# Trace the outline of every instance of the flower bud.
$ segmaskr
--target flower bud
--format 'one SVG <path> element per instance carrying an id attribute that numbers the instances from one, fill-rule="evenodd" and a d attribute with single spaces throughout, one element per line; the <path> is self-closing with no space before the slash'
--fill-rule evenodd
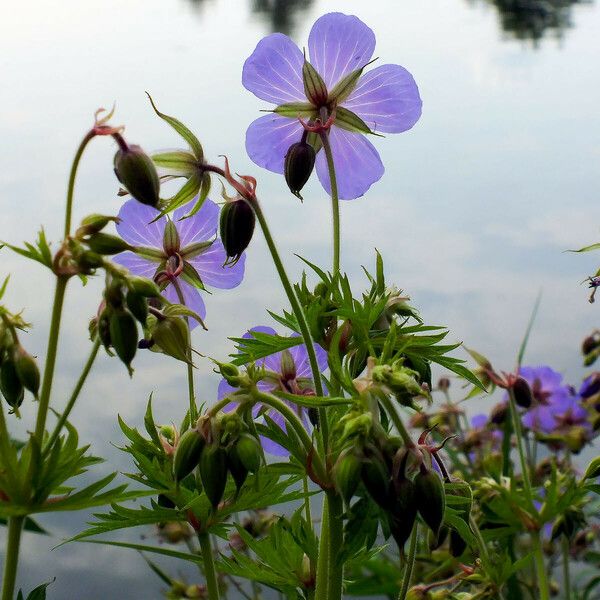
<path id="1" fill-rule="evenodd" d="M 387 508 L 390 503 L 390 477 L 383 459 L 375 454 L 363 460 L 361 467 L 361 476 L 363 483 L 369 494 L 376 503 L 383 508 Z"/>
<path id="2" fill-rule="evenodd" d="M 557 518 L 553 525 L 552 530 L 551 539 L 554 540 L 563 535 L 570 539 L 574 536 L 574 534 L 585 526 L 586 522 L 584 514 L 579 508 L 570 507 L 565 510 L 565 512 Z"/>
<path id="3" fill-rule="evenodd" d="M 217 445 L 205 446 L 200 458 L 199 463 L 199 470 L 202 483 L 207 496 L 215 510 L 223 496 L 227 479 L 227 455 L 225 450 L 221 447 Z"/>
<path id="4" fill-rule="evenodd" d="M 467 548 L 467 544 L 457 530 L 453 529 L 450 531 L 450 535 L 449 550 L 451 555 L 456 558 L 460 556 L 464 553 Z"/>
<path id="5" fill-rule="evenodd" d="M 235 444 L 230 447 L 227 453 L 227 466 L 236 485 L 238 493 L 245 481 L 248 475 L 248 470 L 242 462 L 238 452 L 237 445 Z"/>
<path id="6" fill-rule="evenodd" d="M 118 180 L 136 200 L 144 204 L 156 207 L 159 203 L 160 180 L 155 166 L 151 158 L 137 145 L 132 145 L 125 149 L 121 147 L 114 156 L 114 169 Z"/>
<path id="7" fill-rule="evenodd" d="M 89 236 L 85 241 L 89 248 L 94 252 L 101 255 L 112 255 L 120 253 L 127 250 L 131 250 L 132 248 L 129 244 L 117 236 L 110 234 L 99 232 Z"/>
<path id="8" fill-rule="evenodd" d="M 109 308 L 105 308 L 101 313 L 98 318 L 97 329 L 97 334 L 101 342 L 107 351 L 108 351 L 111 345 L 110 328 L 110 317 L 113 311 Z"/>
<path id="9" fill-rule="evenodd" d="M 496 425 L 501 425 L 505 422 L 509 411 L 507 402 L 500 402 L 493 407 L 490 413 L 490 422 Z"/>
<path id="10" fill-rule="evenodd" d="M 143 325 L 145 325 L 148 314 L 148 303 L 147 298 L 131 290 L 127 294 L 126 299 L 127 307 L 136 319 Z"/>
<path id="11" fill-rule="evenodd" d="M 314 147 L 306 141 L 300 141 L 291 145 L 286 152 L 284 166 L 284 174 L 286 182 L 291 192 L 301 200 L 303 199 L 300 192 L 310 177 L 314 168 L 316 156 Z"/>
<path id="12" fill-rule="evenodd" d="M 22 404 L 24 397 L 24 388 L 18 376 L 15 365 L 11 356 L 3 362 L 0 368 L 0 390 L 9 405 L 16 410 Z"/>
<path id="13" fill-rule="evenodd" d="M 222 363 L 215 361 L 219 369 L 220 374 L 221 374 L 228 384 L 234 387 L 238 387 L 240 383 L 240 373 L 238 367 L 230 363 Z"/>
<path id="14" fill-rule="evenodd" d="M 40 374 L 39 369 L 35 360 L 21 345 L 15 345 L 13 352 L 13 359 L 16 372 L 21 383 L 24 387 L 37 397 L 40 384 Z"/>
<path id="15" fill-rule="evenodd" d="M 339 457 L 334 467 L 333 474 L 336 487 L 346 503 L 349 504 L 356 491 L 361 478 L 361 469 L 362 467 L 360 458 L 351 450 Z"/>
<path id="16" fill-rule="evenodd" d="M 443 482 L 439 476 L 434 470 L 428 469 L 422 466 L 414 479 L 415 487 L 415 497 L 419 513 L 427 525 L 436 536 L 444 519 L 445 507 L 445 495 Z"/>
<path id="17" fill-rule="evenodd" d="M 180 437 L 175 451 L 173 463 L 173 474 L 176 481 L 180 481 L 194 470 L 198 464 L 203 449 L 205 445 L 205 438 L 195 429 L 189 429 Z"/>
<path id="18" fill-rule="evenodd" d="M 441 547 L 448 537 L 450 530 L 448 526 L 442 525 L 439 530 L 438 534 L 434 535 L 430 530 L 429 535 L 428 546 L 431 551 L 436 550 Z"/>
<path id="19" fill-rule="evenodd" d="M 118 222 L 119 219 L 116 217 L 97 214 L 91 214 L 84 218 L 76 232 L 75 237 L 80 238 L 84 236 L 99 232 L 103 229 L 112 221 Z"/>
<path id="20" fill-rule="evenodd" d="M 130 290 L 142 296 L 149 298 L 160 296 L 160 289 L 154 281 L 145 277 L 129 276 L 127 279 L 127 285 L 129 286 Z"/>
<path id="21" fill-rule="evenodd" d="M 152 338 L 154 342 L 164 353 L 184 362 L 189 362 L 188 352 L 189 344 L 189 331 L 184 319 L 176 317 L 168 317 L 158 321 L 152 332 Z"/>
<path id="22" fill-rule="evenodd" d="M 389 520 L 390 530 L 399 548 L 402 549 L 410 536 L 417 516 L 416 490 L 414 482 L 403 476 L 394 484 L 394 497 L 392 501 L 391 516 Z"/>
<path id="23" fill-rule="evenodd" d="M 528 382 L 524 378 L 519 376 L 516 380 L 513 385 L 513 392 L 515 401 L 520 407 L 525 408 L 529 408 L 533 401 L 533 397 L 531 389 Z"/>
<path id="24" fill-rule="evenodd" d="M 227 259 L 225 264 L 234 265 L 240 258 L 243 252 L 248 246 L 252 238 L 255 226 L 255 216 L 254 211 L 250 205 L 246 200 L 240 198 L 233 201 L 229 201 L 225 203 L 221 211 L 220 218 L 220 236 L 227 255 Z"/>
<path id="25" fill-rule="evenodd" d="M 77 263 L 80 269 L 86 274 L 91 274 L 94 270 L 99 268 L 103 266 L 104 262 L 103 257 L 99 254 L 90 250 L 84 250 L 78 258 Z"/>
<path id="26" fill-rule="evenodd" d="M 111 343 L 117 355 L 126 366 L 131 374 L 132 370 L 130 366 L 137 350 L 138 338 L 138 330 L 135 318 L 128 310 L 123 309 L 119 309 L 112 312 L 109 322 L 109 328 Z"/>
<path id="27" fill-rule="evenodd" d="M 235 445 L 237 453 L 241 462 L 248 471 L 252 473 L 256 473 L 259 470 L 262 456 L 261 447 L 257 439 L 253 436 L 247 433 L 242 433 L 237 441 Z"/>
<path id="28" fill-rule="evenodd" d="M 297 370 L 295 362 L 291 353 L 289 349 L 284 349 L 281 353 L 281 374 L 283 379 L 287 381 L 292 380 L 296 378 Z"/>

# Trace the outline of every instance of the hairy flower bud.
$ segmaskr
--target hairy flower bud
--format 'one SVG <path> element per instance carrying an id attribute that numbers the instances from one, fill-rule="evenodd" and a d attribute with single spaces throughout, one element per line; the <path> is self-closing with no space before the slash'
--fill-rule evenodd
<path id="1" fill-rule="evenodd" d="M 136 354 L 138 341 L 138 330 L 135 318 L 127 309 L 119 309 L 112 312 L 109 322 L 109 328 L 111 343 L 117 355 L 126 366 L 131 374 L 132 370 L 130 366 L 132 361 Z"/>
<path id="2" fill-rule="evenodd" d="M 0 368 L 0 390 L 9 405 L 16 410 L 22 404 L 24 397 L 24 387 L 19 378 L 16 369 L 15 364 L 11 357 L 4 360 Z"/>
<path id="3" fill-rule="evenodd" d="M 509 412 L 508 405 L 506 402 L 500 402 L 493 407 L 490 413 L 490 422 L 496 425 L 501 425 L 505 422 Z"/>
<path id="4" fill-rule="evenodd" d="M 80 226 L 77 230 L 75 236 L 76 238 L 80 238 L 84 236 L 99 232 L 112 221 L 118 222 L 118 218 L 113 216 L 109 216 L 97 214 L 92 214 L 85 217 L 81 222 Z"/>
<path id="5" fill-rule="evenodd" d="M 240 258 L 243 252 L 248 246 L 252 238 L 255 226 L 255 216 L 254 211 L 250 205 L 246 200 L 240 198 L 236 200 L 226 202 L 221 211 L 220 218 L 220 236 L 227 255 L 226 265 L 234 265 Z"/>
<path id="6" fill-rule="evenodd" d="M 354 451 L 350 450 L 341 455 L 338 459 L 334 467 L 333 474 L 336 487 L 346 503 L 349 504 L 356 491 L 361 479 L 361 461 Z"/>
<path id="7" fill-rule="evenodd" d="M 192 472 L 194 468 L 198 465 L 202 451 L 205 445 L 205 438 L 195 429 L 189 429 L 180 437 L 175 451 L 173 463 L 173 474 L 176 481 L 180 481 Z"/>
<path id="8" fill-rule="evenodd" d="M 150 157 L 137 145 L 131 145 L 127 148 L 120 148 L 115 155 L 114 160 L 114 167 L 115 173 L 119 181 L 136 200 L 144 204 L 156 207 L 159 203 L 160 180 L 154 163 Z"/>
<path id="9" fill-rule="evenodd" d="M 361 476 L 363 483 L 369 494 L 376 503 L 383 508 L 387 508 L 390 503 L 390 477 L 383 458 L 376 453 L 370 453 L 370 456 L 362 461 L 361 470 Z"/>
<path id="10" fill-rule="evenodd" d="M 255 473 L 259 470 L 262 456 L 261 447 L 257 439 L 253 436 L 247 433 L 242 433 L 237 441 L 235 445 L 237 453 L 242 463 L 247 470 L 252 473 Z"/>
<path id="11" fill-rule="evenodd" d="M 218 445 L 211 445 L 205 447 L 200 457 L 199 464 L 199 470 L 202 483 L 207 496 L 213 507 L 216 508 L 220 502 L 223 496 L 227 479 L 227 454 L 225 450 Z"/>
<path id="12" fill-rule="evenodd" d="M 435 471 L 422 466 L 414 479 L 415 487 L 415 497 L 419 513 L 427 525 L 436 536 L 444 519 L 445 507 L 445 495 L 443 482 L 439 476 Z"/>
<path id="13" fill-rule="evenodd" d="M 133 315 L 142 325 L 146 325 L 146 320 L 148 316 L 148 303 L 147 298 L 131 290 L 127 294 L 126 299 L 127 307 Z"/>
<path id="14" fill-rule="evenodd" d="M 40 373 L 35 359 L 19 344 L 14 347 L 12 360 L 14 361 L 15 370 L 22 385 L 35 396 L 37 397 L 40 384 Z"/>
<path id="15" fill-rule="evenodd" d="M 127 279 L 127 285 L 129 286 L 130 290 L 142 296 L 149 298 L 160 296 L 160 289 L 154 281 L 145 277 L 133 276 L 129 276 Z"/>
<path id="16" fill-rule="evenodd" d="M 245 481 L 248 475 L 248 470 L 242 462 L 238 452 L 237 445 L 235 444 L 229 448 L 227 452 L 227 466 L 236 485 L 238 493 Z"/>
<path id="17" fill-rule="evenodd" d="M 310 177 L 314 168 L 316 156 L 314 147 L 309 143 L 305 141 L 300 141 L 291 145 L 286 152 L 284 166 L 284 174 L 286 182 L 291 192 L 301 200 L 303 199 L 300 192 Z"/>
<path id="18" fill-rule="evenodd" d="M 416 488 L 413 481 L 406 477 L 402 476 L 394 483 L 394 496 L 392 501 L 390 518 L 389 519 L 390 530 L 394 539 L 398 545 L 399 549 L 403 548 L 411 533 L 417 516 L 417 511 Z"/>
<path id="19" fill-rule="evenodd" d="M 168 317 L 163 319 L 158 320 L 152 332 L 152 340 L 164 353 L 184 362 L 188 362 L 189 332 L 188 327 L 184 319 L 177 317 Z"/>
<path id="20" fill-rule="evenodd" d="M 114 235 L 101 232 L 97 232 L 89 236 L 85 241 L 91 250 L 96 253 L 102 255 L 112 255 L 120 253 L 127 250 L 131 250 L 132 248 L 129 244 L 119 237 Z"/>
<path id="21" fill-rule="evenodd" d="M 513 385 L 513 390 L 514 398 L 516 403 L 523 408 L 529 408 L 533 401 L 533 397 L 531 389 L 528 382 L 524 378 L 519 376 L 515 381 Z"/>

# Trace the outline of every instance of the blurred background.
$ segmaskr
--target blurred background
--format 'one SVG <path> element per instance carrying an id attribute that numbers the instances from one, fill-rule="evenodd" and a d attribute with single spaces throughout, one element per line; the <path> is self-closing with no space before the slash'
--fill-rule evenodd
<path id="1" fill-rule="evenodd" d="M 568 254 L 563 251 L 598 241 L 598 200 L 600 141 L 600 12 L 597 3 L 562 0 L 337 0 L 115 0 L 51 3 L 33 0 L 6 5 L 0 27 L 0 239 L 13 243 L 33 239 L 42 223 L 50 240 L 57 240 L 62 228 L 64 194 L 72 155 L 98 107 L 116 105 L 115 124 L 126 124 L 127 139 L 150 150 L 180 147 L 180 139 L 152 111 L 143 91 L 151 91 L 160 109 L 181 119 L 199 136 L 209 157 L 227 154 L 238 172 L 257 175 L 259 193 L 290 272 L 297 278 L 303 269 L 294 252 L 326 267 L 330 261 L 330 205 L 316 178 L 306 187 L 304 205 L 288 193 L 282 178 L 254 166 L 244 152 L 245 129 L 266 105 L 241 87 L 241 66 L 260 38 L 276 30 L 289 34 L 302 48 L 315 18 L 334 9 L 357 15 L 376 32 L 379 62 L 401 63 L 415 75 L 424 103 L 422 120 L 408 133 L 376 140 L 387 174 L 364 198 L 342 204 L 343 265 L 357 287 L 364 282 L 361 266 L 372 267 L 376 247 L 385 257 L 388 280 L 405 290 L 428 323 L 449 326 L 451 338 L 490 356 L 498 368 L 510 369 L 536 297 L 542 291 L 542 301 L 525 363 L 551 365 L 576 385 L 583 375 L 579 343 L 598 323 L 598 306 L 588 304 L 583 279 L 596 270 L 600 256 Z M 51 536 L 25 535 L 19 581 L 25 590 L 56 576 L 48 597 L 74 600 L 160 598 L 163 585 L 133 551 L 78 543 L 47 551 L 83 528 L 90 515 L 78 513 L 41 519 Z M 179 421 L 187 405 L 184 367 L 149 353 L 137 355 L 133 380 L 118 361 L 101 356 L 72 418 L 94 453 L 108 458 L 92 475 L 131 469 L 116 422 L 117 412 L 131 425 L 140 426 L 148 395 L 153 392 L 155 414 L 160 422 Z M 223 359 L 233 348 L 227 338 L 258 324 L 271 324 L 265 309 L 280 310 L 286 304 L 260 233 L 249 248 L 245 281 L 234 293 L 218 290 L 206 298 L 209 331 L 194 333 L 197 351 Z M 44 356 L 53 282 L 47 272 L 4 249 L 0 254 L 0 278 L 12 273 L 6 303 L 35 325 L 23 342 L 31 352 Z M 84 288 L 73 280 L 67 303 L 53 400 L 62 407 L 88 352 L 87 325 L 97 306 L 101 283 L 93 280 Z M 112 168 L 113 142 L 96 139 L 84 157 L 76 189 L 75 222 L 90 212 L 116 213 L 120 205 Z M 198 361 L 197 385 L 202 401 L 213 402 L 218 381 L 208 361 Z M 474 400 L 468 409 L 473 413 L 489 408 L 492 398 Z M 173 574 L 194 579 L 194 572 L 163 561 Z M 23 436 L 32 416 L 28 409 L 14 431 Z M 153 531 L 127 531 L 121 538 L 136 541 Z"/>

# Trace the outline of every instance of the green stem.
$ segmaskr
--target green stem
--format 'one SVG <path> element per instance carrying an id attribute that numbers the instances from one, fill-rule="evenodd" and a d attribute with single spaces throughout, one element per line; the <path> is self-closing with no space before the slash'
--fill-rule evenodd
<path id="1" fill-rule="evenodd" d="M 340 220 L 339 199 L 336 172 L 331 147 L 329 140 L 328 133 L 322 132 L 321 138 L 327 162 L 328 171 L 331 187 L 332 214 L 333 220 L 333 273 L 334 277 L 339 274 L 340 268 Z"/>
<path id="2" fill-rule="evenodd" d="M 8 518 L 8 531 L 5 560 L 2 593 L 2 600 L 13 600 L 18 565 L 20 541 L 25 517 L 21 516 L 14 516 Z"/>
<path id="3" fill-rule="evenodd" d="M 56 359 L 61 320 L 62 311 L 68 278 L 64 276 L 58 276 L 56 284 L 49 335 L 44 372 L 40 395 L 36 424 L 35 435 L 41 447 L 45 429 L 45 425 L 48 411 Z"/>
<path id="4" fill-rule="evenodd" d="M 570 566 L 570 553 L 569 540 L 567 536 L 563 535 L 561 543 L 562 548 L 563 572 L 563 578 L 564 600 L 571 600 Z"/>
<path id="5" fill-rule="evenodd" d="M 530 477 L 528 465 L 523 444 L 523 434 L 521 424 L 516 405 L 513 389 L 509 387 L 509 404 L 512 421 L 519 457 L 524 488 L 525 493 L 530 505 L 530 509 L 535 513 L 537 513 L 534 502 L 533 490 Z M 539 600 L 549 600 L 549 589 L 546 570 L 540 536 L 539 530 L 535 530 L 530 533 L 533 549 L 533 553 L 539 591 Z"/>
<path id="6" fill-rule="evenodd" d="M 90 354 L 77 382 L 69 400 L 54 429 L 43 449 L 43 455 L 51 450 L 53 445 L 58 437 L 72 410 L 90 372 L 99 350 L 101 343 L 98 337 L 94 342 Z"/>
<path id="7" fill-rule="evenodd" d="M 317 566 L 315 596 L 315 600 L 327 600 L 329 575 L 329 553 L 330 555 L 329 526 L 330 515 L 329 506 L 329 496 L 326 494 L 324 498 L 322 513 L 320 539 Z"/>
<path id="8" fill-rule="evenodd" d="M 328 559 L 328 581 L 327 600 L 342 600 L 343 576 L 344 564 L 340 559 L 340 552 L 343 546 L 343 502 L 340 495 L 333 491 L 327 492 L 328 497 L 328 508 L 329 512 L 328 525 L 329 548 Z"/>
<path id="9" fill-rule="evenodd" d="M 200 544 L 208 595 L 208 600 L 219 600 L 219 590 L 214 563 L 212 547 L 210 541 L 209 533 L 203 532 L 199 532 L 198 537 Z"/>
<path id="10" fill-rule="evenodd" d="M 197 407 L 196 405 L 193 373 L 191 345 L 191 333 L 189 329 L 189 321 L 188 317 L 185 317 L 185 321 L 188 326 L 188 346 L 187 354 L 189 363 L 186 364 L 187 370 L 188 393 L 190 418 L 190 425 L 194 424 L 198 417 Z M 179 284 L 176 279 L 173 282 L 180 304 L 184 305 L 185 303 L 184 297 Z"/>
<path id="11" fill-rule="evenodd" d="M 311 370 L 315 387 L 316 394 L 319 396 L 324 396 L 321 376 L 315 351 L 312 336 L 302 308 L 299 302 L 288 277 L 258 200 L 251 203 L 262 230 L 278 274 L 295 316 L 302 336 L 306 346 Z M 325 451 L 327 451 L 328 445 L 328 425 L 325 411 L 322 407 L 319 411 L 319 425 Z"/>
<path id="12" fill-rule="evenodd" d="M 414 566 L 418 540 L 418 526 L 416 522 L 413 526 L 410 540 L 409 551 L 404 568 L 402 582 L 398 598 L 398 600 L 405 600 L 412 578 L 412 573 Z"/>
<path id="13" fill-rule="evenodd" d="M 415 445 L 408 432 L 401 418 L 387 395 L 383 394 L 378 398 L 393 423 L 398 431 L 406 447 L 411 449 Z"/>
<path id="14" fill-rule="evenodd" d="M 312 529 L 312 520 L 310 503 L 309 488 L 308 478 L 305 474 L 303 477 L 303 491 L 305 495 L 304 505 L 305 513 L 305 517 L 308 524 Z"/>
<path id="15" fill-rule="evenodd" d="M 66 203 L 65 216 L 64 238 L 67 238 L 70 234 L 73 200 L 76 175 L 81 158 L 88 143 L 94 138 L 96 134 L 94 130 L 90 130 L 83 139 L 78 148 L 73 161 L 69 177 Z"/>

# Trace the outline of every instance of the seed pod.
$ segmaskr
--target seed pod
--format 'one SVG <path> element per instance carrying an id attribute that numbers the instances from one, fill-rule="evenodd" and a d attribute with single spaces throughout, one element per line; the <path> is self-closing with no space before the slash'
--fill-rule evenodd
<path id="1" fill-rule="evenodd" d="M 417 516 L 416 492 L 414 482 L 406 477 L 402 476 L 395 482 L 393 487 L 394 495 L 391 506 L 389 522 L 390 526 L 390 530 L 399 548 L 402 549 L 410 536 Z"/>
<path id="2" fill-rule="evenodd" d="M 450 537 L 449 548 L 450 554 L 454 557 L 458 557 L 462 555 L 466 549 L 467 545 L 465 541 L 459 533 L 454 528 L 450 532 Z"/>
<path id="3" fill-rule="evenodd" d="M 109 216 L 98 214 L 90 214 L 83 219 L 80 226 L 76 232 L 76 237 L 80 238 L 82 236 L 99 232 L 112 221 L 118 221 L 118 217 Z"/>
<path id="4" fill-rule="evenodd" d="M 429 541 L 428 545 L 431 552 L 432 551 L 438 549 L 446 540 L 450 532 L 449 526 L 442 525 L 437 535 L 433 534 L 433 532 L 429 531 Z"/>
<path id="5" fill-rule="evenodd" d="M 286 182 L 291 192 L 300 199 L 303 199 L 300 192 L 310 177 L 314 168 L 316 156 L 314 147 L 306 141 L 301 141 L 291 145 L 286 152 L 284 166 L 284 174 Z"/>
<path id="6" fill-rule="evenodd" d="M 111 313 L 109 324 L 109 330 L 112 345 L 117 355 L 126 366 L 131 373 L 130 365 L 137 351 L 138 335 L 138 328 L 134 317 L 128 310 L 120 309 Z"/>
<path id="7" fill-rule="evenodd" d="M 85 241 L 89 248 L 94 252 L 101 255 L 112 255 L 117 254 L 132 248 L 129 244 L 115 235 L 99 232 L 89 236 Z"/>
<path id="8" fill-rule="evenodd" d="M 222 499 L 226 484 L 227 478 L 227 453 L 223 448 L 217 445 L 206 446 L 201 455 L 199 462 L 199 470 L 202 483 L 207 496 L 215 510 Z"/>
<path id="9" fill-rule="evenodd" d="M 127 306 L 135 318 L 143 325 L 145 325 L 148 314 L 148 300 L 142 295 L 130 290 L 127 294 L 126 298 Z"/>
<path id="10" fill-rule="evenodd" d="M 255 473 L 259 470 L 262 456 L 260 443 L 258 441 L 255 437 L 247 433 L 242 433 L 237 441 L 235 445 L 240 460 L 246 469 L 251 473 Z"/>
<path id="11" fill-rule="evenodd" d="M 116 176 L 120 182 L 135 199 L 143 204 L 155 207 L 159 204 L 160 181 L 156 168 L 151 158 L 137 145 L 131 145 L 126 149 L 120 148 L 115 155 L 114 160 L 114 168 Z"/>
<path id="12" fill-rule="evenodd" d="M 518 377 L 515 382 L 513 386 L 513 391 L 515 402 L 520 406 L 524 408 L 528 408 L 532 405 L 533 397 L 532 392 L 528 382 L 522 377 Z"/>
<path id="13" fill-rule="evenodd" d="M 415 498 L 418 510 L 422 518 L 435 535 L 437 535 L 444 518 L 445 508 L 445 495 L 443 482 L 439 476 L 435 471 L 422 467 L 415 477 L 414 481 L 415 485 Z"/>
<path id="14" fill-rule="evenodd" d="M 150 279 L 144 277 L 132 276 L 127 277 L 127 283 L 131 291 L 148 298 L 160 296 L 160 289 L 156 283 Z"/>
<path id="15" fill-rule="evenodd" d="M 35 396 L 37 397 L 40 384 L 40 373 L 35 359 L 19 344 L 14 347 L 12 359 L 14 363 L 15 369 L 21 384 Z"/>
<path id="16" fill-rule="evenodd" d="M 183 318 L 175 317 L 168 317 L 158 321 L 155 328 L 152 331 L 152 338 L 154 342 L 164 353 L 184 362 L 189 362 L 188 352 L 189 344 L 189 334 L 188 327 Z"/>
<path id="17" fill-rule="evenodd" d="M 382 459 L 375 456 L 363 460 L 361 467 L 361 477 L 365 487 L 374 501 L 383 508 L 389 507 L 390 501 L 390 478 Z"/>
<path id="18" fill-rule="evenodd" d="M 352 451 L 348 451 L 340 456 L 335 464 L 333 474 L 336 487 L 346 503 L 349 504 L 356 491 L 361 479 L 361 471 L 362 467 L 360 458 Z"/>
<path id="19" fill-rule="evenodd" d="M 78 266 L 87 273 L 92 271 L 103 266 L 104 260 L 101 255 L 97 253 L 90 250 L 84 250 L 79 257 L 78 262 Z"/>
<path id="20" fill-rule="evenodd" d="M 22 404 L 24 397 L 24 388 L 18 376 L 15 365 L 11 357 L 8 357 L 2 364 L 0 368 L 0 390 L 7 402 L 13 409 L 17 409 Z"/>
<path id="21" fill-rule="evenodd" d="M 248 475 L 248 470 L 242 462 L 237 449 L 237 444 L 235 444 L 227 451 L 227 465 L 236 485 L 237 491 L 239 492 Z"/>
<path id="22" fill-rule="evenodd" d="M 173 474 L 176 481 L 180 481 L 194 470 L 198 463 L 205 444 L 205 438 L 195 429 L 188 429 L 180 438 L 175 451 L 173 463 Z"/>
<path id="23" fill-rule="evenodd" d="M 238 261 L 242 254 L 249 244 L 252 238 L 255 226 L 255 215 L 253 210 L 246 200 L 242 199 L 238 199 L 230 202 L 226 202 L 221 211 L 220 218 L 220 236 L 228 258 L 226 264 L 233 265 Z"/>

